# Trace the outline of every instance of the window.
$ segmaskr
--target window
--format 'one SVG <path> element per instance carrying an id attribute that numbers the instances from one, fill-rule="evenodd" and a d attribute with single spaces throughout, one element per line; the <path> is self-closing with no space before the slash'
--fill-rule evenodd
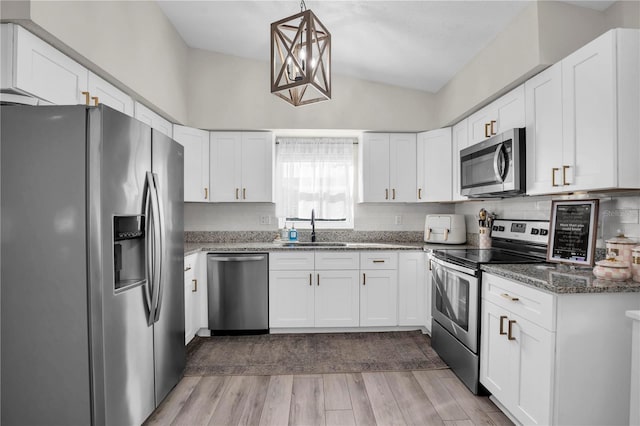
<path id="1" fill-rule="evenodd" d="M 275 185 L 276 214 L 282 227 L 285 222 L 296 222 L 296 227 L 304 228 L 310 225 L 304 221 L 310 221 L 311 210 L 315 208 L 316 226 L 327 228 L 353 228 L 354 147 L 355 138 L 277 138 Z"/>

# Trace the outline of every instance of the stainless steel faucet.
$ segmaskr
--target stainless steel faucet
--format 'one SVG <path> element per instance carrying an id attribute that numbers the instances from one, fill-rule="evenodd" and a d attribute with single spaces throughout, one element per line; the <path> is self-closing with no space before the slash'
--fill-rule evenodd
<path id="1" fill-rule="evenodd" d="M 312 228 L 311 237 L 311 242 L 315 242 L 316 241 L 315 224 L 315 209 L 312 209 L 311 214 L 311 224 Z"/>

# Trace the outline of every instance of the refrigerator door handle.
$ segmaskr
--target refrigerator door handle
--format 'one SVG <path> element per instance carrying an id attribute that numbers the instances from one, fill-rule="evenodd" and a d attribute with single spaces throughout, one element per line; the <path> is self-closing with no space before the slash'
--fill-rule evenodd
<path id="1" fill-rule="evenodd" d="M 157 197 L 156 182 L 152 172 L 147 172 L 146 177 L 146 191 L 145 195 L 146 201 L 147 224 L 146 241 L 147 285 L 148 293 L 147 298 L 149 303 L 148 324 L 150 325 L 155 322 L 155 314 L 158 304 L 161 267 L 161 258 L 159 258 L 159 248 L 161 236 L 160 227 L 160 219 L 158 215 L 159 206 Z M 152 233 L 148 232 L 151 229 Z"/>
<path id="2" fill-rule="evenodd" d="M 153 240 L 150 236 L 152 235 L 151 230 L 154 225 L 153 223 L 152 200 L 150 195 L 152 182 L 149 178 L 149 174 L 147 174 L 145 181 L 143 201 L 145 220 L 145 283 L 143 291 L 146 303 L 147 311 L 147 321 L 150 325 L 153 311 L 152 300 L 153 278 L 154 273 L 153 266 Z"/>
<path id="3" fill-rule="evenodd" d="M 153 219 L 158 221 L 156 240 L 158 244 L 155 246 L 157 258 L 158 271 L 157 284 L 157 292 L 154 313 L 154 323 L 159 320 L 162 303 L 164 286 L 162 278 L 162 272 L 164 261 L 165 250 L 164 243 L 164 238 L 166 230 L 163 212 L 160 203 L 160 194 L 158 189 L 159 179 L 156 173 L 153 173 L 156 208 L 156 213 Z"/>

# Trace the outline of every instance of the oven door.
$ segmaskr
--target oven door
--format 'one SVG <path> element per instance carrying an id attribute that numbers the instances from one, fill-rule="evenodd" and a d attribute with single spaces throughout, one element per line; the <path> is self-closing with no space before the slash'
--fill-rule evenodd
<path id="1" fill-rule="evenodd" d="M 433 258 L 432 263 L 432 316 L 438 323 L 475 354 L 478 353 L 478 301 L 479 293 L 478 278 L 474 274 L 474 270 Z"/>

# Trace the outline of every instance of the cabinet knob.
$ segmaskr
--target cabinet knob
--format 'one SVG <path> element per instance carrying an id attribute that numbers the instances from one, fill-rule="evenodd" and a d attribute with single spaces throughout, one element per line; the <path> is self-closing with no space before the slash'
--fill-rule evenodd
<path id="1" fill-rule="evenodd" d="M 555 187 L 559 186 L 555 181 L 555 172 L 559 170 L 559 168 L 552 168 L 552 186 Z"/>
<path id="2" fill-rule="evenodd" d="M 571 183 L 567 182 L 566 175 L 566 171 L 571 167 L 567 165 L 563 165 L 562 167 L 562 171 L 563 185 L 571 185 L 569 184 Z"/>
<path id="3" fill-rule="evenodd" d="M 516 339 L 512 334 L 512 326 L 515 322 L 516 324 L 516 320 L 509 320 L 508 323 L 508 329 L 507 336 L 508 340 L 516 340 Z"/>
<path id="4" fill-rule="evenodd" d="M 506 318 L 507 320 L 507 316 L 502 315 L 499 319 L 500 320 L 499 327 L 499 333 L 500 335 L 504 335 L 508 334 L 504 331 L 504 326 L 503 322 Z"/>

